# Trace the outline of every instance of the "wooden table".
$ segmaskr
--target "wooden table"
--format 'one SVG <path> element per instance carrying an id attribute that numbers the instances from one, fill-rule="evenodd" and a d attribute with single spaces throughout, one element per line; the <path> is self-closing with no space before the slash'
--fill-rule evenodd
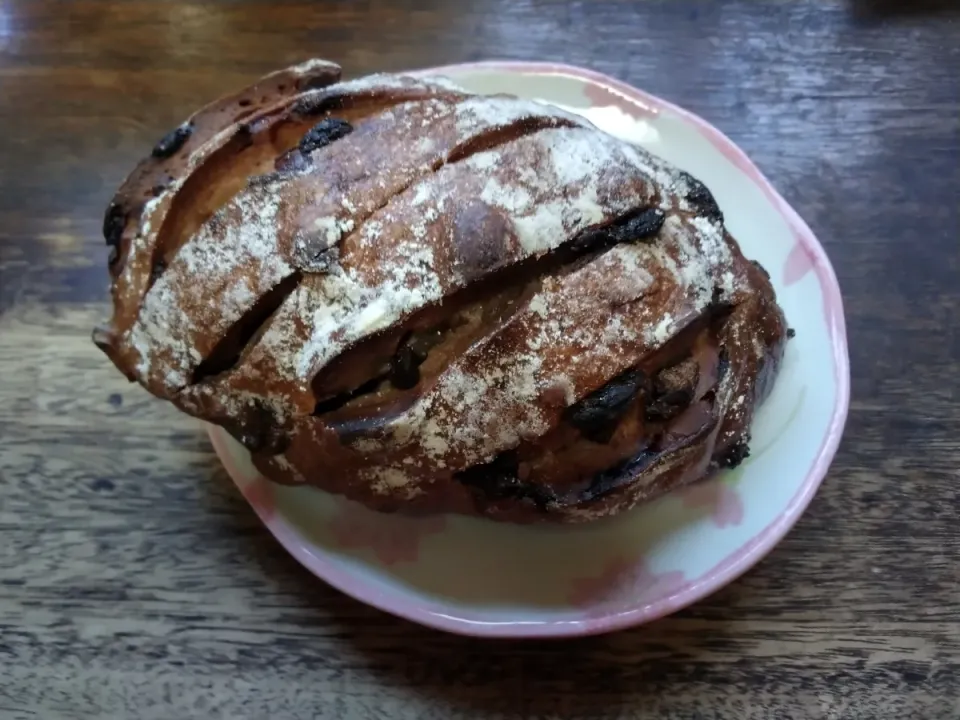
<path id="1" fill-rule="evenodd" d="M 795 2 L 534 2 L 523 0 L 396 2 L 7 0 L 0 4 L 0 618 L 0 718 L 257 718 L 518 718 L 943 719 L 960 717 L 960 331 L 960 24 L 947 3 Z M 352 75 L 493 57 L 559 60 L 607 72 L 701 113 L 744 147 L 815 230 L 832 256 L 845 296 L 853 373 L 853 401 L 845 439 L 824 487 L 792 534 L 750 574 L 690 609 L 645 627 L 604 637 L 564 642 L 499 642 L 465 639 L 419 628 L 355 603 L 308 574 L 279 548 L 225 477 L 198 426 L 121 378 L 89 341 L 90 327 L 107 314 L 105 251 L 99 229 L 103 207 L 124 174 L 162 132 L 223 91 L 310 56 L 335 58 Z"/>

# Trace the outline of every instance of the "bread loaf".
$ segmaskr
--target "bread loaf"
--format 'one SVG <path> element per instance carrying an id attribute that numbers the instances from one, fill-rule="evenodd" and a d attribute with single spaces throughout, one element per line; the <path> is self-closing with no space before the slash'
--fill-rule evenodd
<path id="1" fill-rule="evenodd" d="M 709 189 L 688 174 L 560 109 L 510 96 L 476 96 L 441 78 L 378 75 L 342 83 L 337 65 L 315 61 L 276 73 L 203 109 L 163 139 L 124 182 L 105 214 L 104 234 L 111 251 L 113 317 L 93 339 L 127 377 L 190 414 L 222 426 L 250 450 L 258 468 L 274 482 L 313 485 L 385 511 L 469 513 L 518 522 L 545 519 L 580 521 L 612 514 L 740 461 L 746 455 L 751 418 L 776 376 L 786 336 L 784 319 L 765 271 L 742 256 Z"/>

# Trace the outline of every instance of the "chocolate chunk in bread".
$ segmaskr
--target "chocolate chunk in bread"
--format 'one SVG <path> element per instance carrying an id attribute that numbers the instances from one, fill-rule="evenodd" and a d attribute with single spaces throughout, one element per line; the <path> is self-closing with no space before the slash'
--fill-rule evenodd
<path id="1" fill-rule="evenodd" d="M 645 377 L 641 370 L 632 369 L 615 378 L 598 390 L 570 406 L 565 413 L 565 420 L 579 430 L 584 437 L 598 443 L 608 442 L 626 410 L 633 402 L 645 381 Z"/>
<path id="2" fill-rule="evenodd" d="M 353 129 L 349 122 L 336 118 L 328 117 L 311 128 L 301 139 L 298 147 L 301 153 L 306 155 L 335 141 L 351 133 Z"/>
<path id="3" fill-rule="evenodd" d="M 658 208 L 642 208 L 616 218 L 614 222 L 585 232 L 571 242 L 565 250 L 573 254 L 582 254 L 589 251 L 596 252 L 619 243 L 652 238 L 661 228 L 665 219 L 663 211 Z"/>
<path id="4" fill-rule="evenodd" d="M 713 221 L 723 223 L 723 215 L 713 195 L 707 187 L 701 181 L 686 173 L 683 174 L 689 189 L 686 194 L 686 198 L 695 208 L 698 213 Z"/>
<path id="5" fill-rule="evenodd" d="M 102 233 L 106 243 L 110 248 L 112 258 L 114 253 L 118 252 L 122 236 L 126 222 L 126 214 L 122 206 L 115 202 L 111 202 L 104 215 Z M 109 261 L 112 266 L 116 259 Z"/>
<path id="6" fill-rule="evenodd" d="M 505 500 L 529 501 L 541 512 L 546 512 L 549 504 L 556 502 L 556 495 L 547 488 L 520 480 L 518 476 L 519 465 L 516 453 L 508 451 L 500 454 L 491 462 L 471 467 L 456 474 L 456 479 L 461 483 L 477 491 L 482 502 L 495 502 Z"/>
<path id="7" fill-rule="evenodd" d="M 192 134 L 194 129 L 193 124 L 189 122 L 179 126 L 165 135 L 154 147 L 152 151 L 153 157 L 162 159 L 170 157 L 180 150 Z"/>
<path id="8" fill-rule="evenodd" d="M 721 346 L 718 351 L 717 378 L 718 382 L 723 382 L 730 365 L 730 358 L 725 346 Z"/>
<path id="9" fill-rule="evenodd" d="M 738 467 L 750 454 L 749 446 L 746 440 L 739 440 L 720 454 L 717 459 L 717 463 L 720 468 L 731 469 Z"/>
<path id="10" fill-rule="evenodd" d="M 155 260 L 152 266 L 150 275 L 151 283 L 155 282 L 160 276 L 166 268 L 166 261 L 162 258 L 158 258 L 160 259 Z"/>

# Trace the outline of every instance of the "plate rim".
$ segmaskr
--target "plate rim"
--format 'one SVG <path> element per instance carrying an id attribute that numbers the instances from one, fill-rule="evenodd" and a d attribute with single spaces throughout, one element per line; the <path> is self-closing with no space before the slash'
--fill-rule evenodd
<path id="1" fill-rule="evenodd" d="M 534 621 L 501 621 L 473 620 L 461 613 L 451 614 L 447 605 L 427 601 L 415 602 L 393 592 L 385 593 L 367 579 L 358 580 L 356 574 L 317 554 L 297 530 L 280 513 L 269 515 L 253 505 L 260 519 L 281 545 L 306 569 L 342 593 L 382 611 L 431 628 L 461 635 L 496 638 L 574 637 L 603 634 L 644 624 L 674 613 L 710 595 L 740 577 L 774 549 L 804 513 L 822 483 L 838 449 L 848 413 L 850 397 L 849 360 L 842 297 L 834 269 L 825 250 L 807 224 L 786 201 L 741 148 L 705 119 L 664 99 L 597 71 L 561 63 L 502 60 L 486 60 L 406 71 L 412 75 L 455 75 L 483 71 L 511 74 L 563 76 L 598 85 L 644 107 L 664 108 L 692 125 L 737 160 L 738 168 L 756 183 L 781 214 L 811 260 L 825 296 L 827 327 L 831 345 L 836 397 L 829 424 L 815 458 L 800 487 L 776 518 L 715 566 L 670 595 L 655 602 L 617 612 L 580 618 Z M 235 483 L 242 472 L 235 466 L 220 429 L 207 423 L 207 430 L 215 451 Z"/>

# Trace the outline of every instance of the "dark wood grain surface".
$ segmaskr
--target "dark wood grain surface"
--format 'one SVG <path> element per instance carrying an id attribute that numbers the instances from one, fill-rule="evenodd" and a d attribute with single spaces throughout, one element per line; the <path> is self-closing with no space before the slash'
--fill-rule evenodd
<path id="1" fill-rule="evenodd" d="M 954 2 L 692 2 L 476 0 L 472 2 L 409 2 L 4 0 L 0 10 L 0 719 L 69 718 L 426 718 L 943 719 L 960 717 L 960 196 L 960 27 Z M 89 328 L 106 315 L 106 251 L 99 233 L 102 210 L 117 184 L 157 137 L 199 105 L 268 71 L 312 56 L 336 59 L 350 75 L 496 57 L 558 60 L 604 71 L 701 113 L 745 148 L 820 236 L 832 258 L 845 296 L 853 377 L 853 401 L 845 439 L 824 487 L 790 536 L 747 576 L 686 611 L 648 626 L 603 637 L 563 642 L 491 642 L 444 635 L 381 614 L 336 593 L 302 569 L 276 545 L 224 475 L 197 425 L 125 382 L 88 341 Z"/>

